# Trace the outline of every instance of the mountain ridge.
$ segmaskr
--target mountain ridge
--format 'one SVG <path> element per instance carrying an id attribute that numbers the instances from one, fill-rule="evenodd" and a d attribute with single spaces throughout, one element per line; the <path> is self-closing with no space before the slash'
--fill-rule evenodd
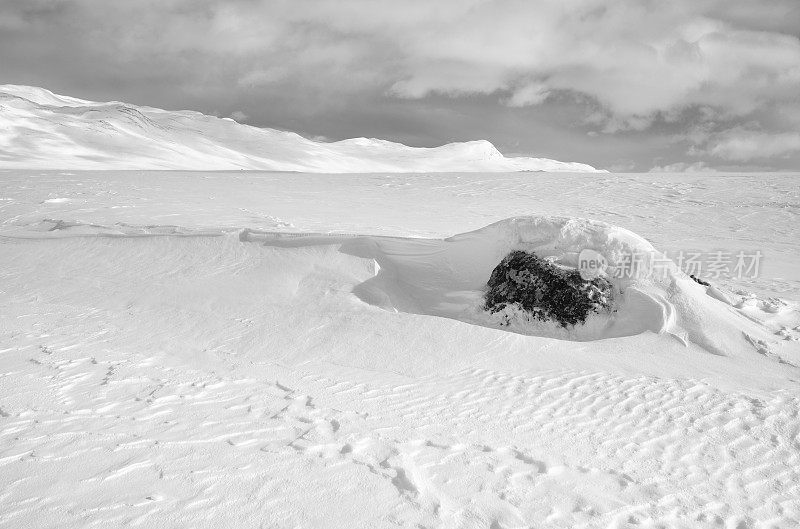
<path id="1" fill-rule="evenodd" d="M 238 123 L 233 118 L 220 118 L 189 110 L 171 111 L 116 101 L 96 102 L 55 94 L 43 88 L 19 85 L 0 85 L 0 169 L 193 170 L 261 170 L 327 173 L 410 172 L 500 172 L 533 171 L 605 172 L 586 164 L 528 157 L 506 157 L 487 140 L 449 143 L 438 147 L 411 147 L 386 140 L 359 137 L 333 142 L 314 141 L 296 133 Z"/>

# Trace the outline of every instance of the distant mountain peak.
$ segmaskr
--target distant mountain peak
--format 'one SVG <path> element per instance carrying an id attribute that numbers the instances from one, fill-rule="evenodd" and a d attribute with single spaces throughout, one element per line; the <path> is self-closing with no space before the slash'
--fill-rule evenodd
<path id="1" fill-rule="evenodd" d="M 355 138 L 334 142 L 317 142 L 292 133 L 240 124 L 231 119 L 219 118 L 192 111 L 170 111 L 118 102 L 95 102 L 56 94 L 43 88 L 18 85 L 0 85 L 0 168 L 55 169 L 126 169 L 223 170 L 237 169 L 339 173 L 358 172 L 487 172 L 544 171 L 598 172 L 587 164 L 555 161 L 543 158 L 505 157 L 487 140 L 478 140 L 426 148 L 412 147 L 376 138 Z"/>

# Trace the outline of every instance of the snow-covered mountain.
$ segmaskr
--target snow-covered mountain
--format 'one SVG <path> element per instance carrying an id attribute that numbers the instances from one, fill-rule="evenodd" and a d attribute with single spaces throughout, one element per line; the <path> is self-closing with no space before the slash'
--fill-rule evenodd
<path id="1" fill-rule="evenodd" d="M 342 173 L 349 172 L 461 172 L 549 171 L 594 172 L 598 170 L 586 164 L 565 162 L 542 158 L 504 157 L 488 140 L 454 143 L 432 148 L 416 148 L 383 140 L 359 138 L 330 143 L 313 141 L 294 133 L 245 125 L 228 118 L 219 118 L 192 111 L 171 111 L 116 102 L 99 103 L 55 94 L 43 88 L 14 85 L 0 85 L 0 168 L 229 170 L 237 169 Z"/>

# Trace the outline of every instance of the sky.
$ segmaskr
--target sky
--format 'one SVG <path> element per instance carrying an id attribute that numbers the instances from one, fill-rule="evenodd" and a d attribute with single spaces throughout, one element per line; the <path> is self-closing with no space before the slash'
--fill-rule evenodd
<path id="1" fill-rule="evenodd" d="M 310 138 L 331 141 L 360 136 L 381 138 L 416 146 L 433 146 L 455 141 L 487 139 L 506 155 L 524 155 L 582 162 L 614 171 L 800 170 L 800 0 L 406 0 L 0 0 L 0 83 L 41 86 L 61 94 L 98 101 L 115 100 L 173 110 L 188 109 L 236 119 L 250 125 L 291 130 Z"/>

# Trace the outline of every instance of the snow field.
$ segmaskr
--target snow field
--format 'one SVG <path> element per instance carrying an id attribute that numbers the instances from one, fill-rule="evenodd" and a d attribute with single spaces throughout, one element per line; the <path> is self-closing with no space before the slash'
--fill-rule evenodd
<path id="1" fill-rule="evenodd" d="M 751 528 L 796 527 L 800 516 L 797 367 L 800 341 L 797 199 L 800 195 L 792 175 L 547 175 L 543 174 L 323 175 L 252 173 L 0 171 L 0 527 L 184 527 L 629 527 Z M 564 216 L 595 218 L 637 233 L 657 252 L 760 249 L 766 257 L 757 278 L 713 277 L 708 290 L 675 272 L 675 281 L 641 280 L 620 286 L 641 290 L 643 304 L 660 295 L 674 314 L 673 324 L 609 335 L 604 320 L 587 336 L 553 335 L 554 329 L 503 330 L 471 313 L 481 282 L 508 249 L 520 245 L 568 263 L 579 246 L 620 241 L 625 231 L 586 221 L 562 221 Z M 623 308 L 634 322 L 653 322 L 629 305 Z M 501 221 L 530 214 L 546 220 Z"/>
<path id="2" fill-rule="evenodd" d="M 757 353 L 733 357 L 716 356 L 664 334 L 647 333 L 582 343 L 518 334 L 444 318 L 382 308 L 362 301 L 352 290 L 376 275 L 375 260 L 341 252 L 338 243 L 278 247 L 243 241 L 237 233 L 217 234 L 104 237 L 75 225 L 56 232 L 78 230 L 74 237 L 4 239 L 2 255 L 2 320 L 0 450 L 3 486 L 0 524 L 10 527 L 163 526 L 398 527 L 794 527 L 800 518 L 799 399 L 791 382 L 797 369 Z"/>

